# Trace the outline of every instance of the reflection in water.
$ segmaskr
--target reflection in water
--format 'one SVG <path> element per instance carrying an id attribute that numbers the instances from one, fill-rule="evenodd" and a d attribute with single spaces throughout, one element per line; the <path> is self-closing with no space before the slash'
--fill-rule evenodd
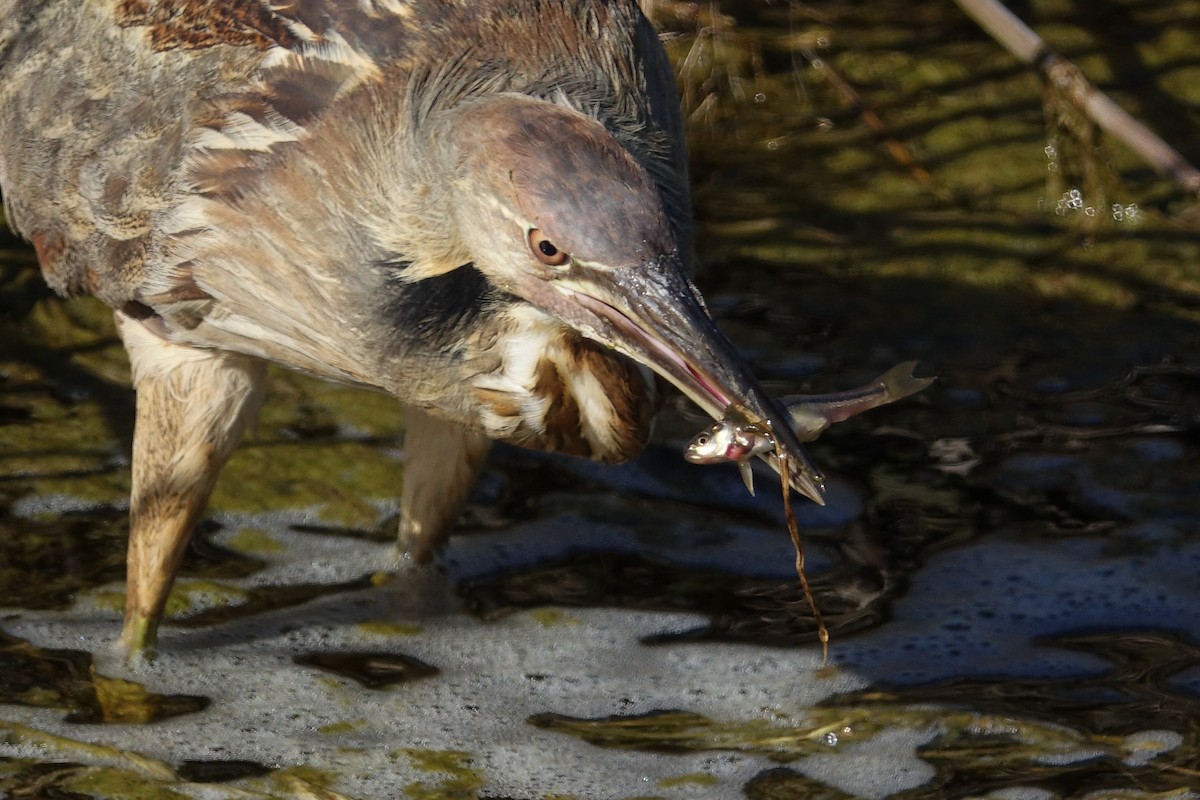
<path id="1" fill-rule="evenodd" d="M 732 467 L 688 467 L 678 453 L 701 423 L 681 401 L 659 422 L 658 445 L 635 465 L 617 469 L 499 449 L 454 540 L 434 571 L 384 578 L 402 473 L 403 424 L 392 401 L 276 371 L 259 433 L 230 463 L 185 566 L 158 664 L 133 668 L 110 662 L 119 625 L 132 402 L 124 356 L 102 307 L 50 297 L 23 245 L 5 241 L 0 266 L 0 761 L 0 793 L 71 797 L 160 795 L 206 781 L 213 797 L 888 797 L 1175 797 L 1200 784 L 1198 587 L 1200 355 L 1194 202 L 1103 141 L 1079 142 L 1077 120 L 1045 112 L 1038 84 L 947 3 L 729 4 L 714 7 L 657 3 L 686 82 L 704 287 L 712 311 L 777 394 L 814 393 L 857 384 L 908 358 L 940 380 L 920 396 L 836 425 L 811 450 L 831 478 L 831 507 L 804 509 L 814 589 L 832 629 L 831 669 L 821 670 L 775 493 L 749 499 Z M 1192 2 L 1106 5 L 1101 15 L 1071 9 L 1029 8 L 1055 46 L 1126 93 L 1119 97 L 1173 143 L 1190 142 L 1200 79 L 1194 60 L 1200 27 Z M 901 165 L 831 80 L 849 84 L 914 161 Z"/>
<path id="2" fill-rule="evenodd" d="M 41 648 L 0 633 L 0 702 L 70 711 L 65 721 L 73 723 L 150 723 L 201 711 L 209 705 L 207 698 L 188 695 L 162 695 L 150 692 L 138 683 L 104 676 L 96 670 L 90 654 L 82 651 Z"/>
<path id="3" fill-rule="evenodd" d="M 316 667 L 355 680 L 366 688 L 379 689 L 405 682 L 438 675 L 438 668 L 410 656 L 381 652 L 317 652 L 298 655 L 293 660 L 298 664 Z"/>

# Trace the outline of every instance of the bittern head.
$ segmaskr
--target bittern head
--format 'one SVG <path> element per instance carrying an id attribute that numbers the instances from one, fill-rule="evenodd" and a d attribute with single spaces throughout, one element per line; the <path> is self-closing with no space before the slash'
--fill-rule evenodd
<path id="1" fill-rule="evenodd" d="M 602 124 L 582 113 L 553 103 L 517 95 L 499 95 L 469 102 L 456 110 L 448 147 L 454 175 L 451 194 L 458 235 L 472 262 L 493 284 L 557 318 L 585 336 L 645 365 L 675 385 L 712 417 L 721 418 L 731 406 L 768 424 L 788 458 L 794 488 L 821 504 L 822 480 L 789 427 L 783 410 L 765 394 L 738 353 L 711 320 L 691 280 L 659 189 L 650 174 Z"/>

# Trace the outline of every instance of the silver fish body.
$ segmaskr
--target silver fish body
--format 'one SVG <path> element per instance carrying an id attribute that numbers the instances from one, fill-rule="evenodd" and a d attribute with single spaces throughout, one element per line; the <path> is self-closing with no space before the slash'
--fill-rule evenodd
<path id="1" fill-rule="evenodd" d="M 930 385 L 935 378 L 918 378 L 911 374 L 917 362 L 911 361 L 899 364 L 869 383 L 852 390 L 816 395 L 795 395 L 781 398 L 780 403 L 785 409 L 792 431 L 797 439 L 803 442 L 813 441 L 830 426 L 871 409 L 912 395 Z M 747 418 L 743 412 L 730 408 L 722 419 L 699 433 L 687 445 L 684 456 L 687 461 L 697 464 L 736 463 L 748 490 L 754 495 L 753 481 L 750 460 L 755 457 L 769 457 L 775 449 L 775 439 L 769 425 Z"/>

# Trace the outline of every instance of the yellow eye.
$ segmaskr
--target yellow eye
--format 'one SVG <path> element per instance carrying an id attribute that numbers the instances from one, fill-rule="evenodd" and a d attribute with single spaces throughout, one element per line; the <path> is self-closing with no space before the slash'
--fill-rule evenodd
<path id="1" fill-rule="evenodd" d="M 570 255 L 556 246 L 536 227 L 529 231 L 528 237 L 531 250 L 537 259 L 546 266 L 557 267 L 565 265 L 570 260 Z"/>

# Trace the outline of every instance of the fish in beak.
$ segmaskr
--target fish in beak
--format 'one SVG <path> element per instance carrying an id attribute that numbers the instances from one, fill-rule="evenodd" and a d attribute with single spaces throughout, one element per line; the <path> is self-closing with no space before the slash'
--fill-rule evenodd
<path id="1" fill-rule="evenodd" d="M 675 386 L 713 418 L 721 421 L 733 414 L 767 432 L 787 462 L 791 487 L 822 506 L 825 481 L 806 453 L 784 408 L 765 393 L 745 362 L 706 311 L 694 286 L 685 276 L 676 256 L 672 254 L 651 263 L 621 270 L 591 270 L 580 264 L 573 275 L 549 280 L 549 288 L 562 295 L 567 303 L 546 298 L 543 302 L 586 335 L 658 373 Z M 761 453 L 777 471 L 781 463 L 774 448 Z"/>
<path id="2" fill-rule="evenodd" d="M 659 185 L 630 149 L 597 120 L 571 108 L 520 95 L 499 95 L 465 103 L 448 118 L 445 155 L 456 169 L 454 210 L 464 254 L 495 286 L 521 298 L 592 339 L 653 370 L 682 391 L 714 419 L 722 419 L 730 409 L 770 430 L 793 487 L 814 502 L 823 503 L 823 480 L 806 455 L 782 408 L 763 391 L 740 355 L 712 321 L 688 275 L 679 246 L 690 213 L 686 201 L 686 173 L 656 167 L 661 180 L 684 180 L 671 191 Z M 623 132 L 627 138 L 637 136 L 640 128 Z M 646 142 L 647 154 L 661 146 Z"/>
<path id="3" fill-rule="evenodd" d="M 874 408 L 902 399 L 922 390 L 932 383 L 935 378 L 917 378 L 912 373 L 918 362 L 910 361 L 896 366 L 866 385 L 851 390 L 818 395 L 797 395 L 779 398 L 779 402 L 788 414 L 789 423 L 797 437 L 804 442 L 814 441 L 829 426 Z M 737 414 L 729 415 L 697 434 L 686 447 L 684 456 L 687 461 L 697 464 L 736 463 L 750 495 L 755 493 L 749 461 L 754 456 L 761 456 L 774 450 L 773 438 L 757 423 L 740 418 Z"/>

